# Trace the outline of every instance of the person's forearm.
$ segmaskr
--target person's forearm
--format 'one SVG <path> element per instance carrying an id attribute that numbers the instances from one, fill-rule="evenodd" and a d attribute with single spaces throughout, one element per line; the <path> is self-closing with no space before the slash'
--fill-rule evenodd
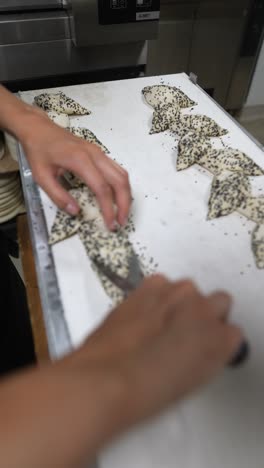
<path id="1" fill-rule="evenodd" d="M 7 379 L 0 387 L 0 466 L 16 468 L 76 468 L 79 464 L 93 459 L 98 448 L 114 434 L 118 431 L 122 424 L 120 420 L 122 413 L 118 408 L 122 406 L 124 391 L 123 382 L 107 369 L 84 365 L 71 357 L 70 361 L 61 362 L 42 369 L 28 371 L 22 375 Z"/>
<path id="2" fill-rule="evenodd" d="M 2 86 L 0 84 L 0 128 L 15 136 L 19 140 L 23 140 L 24 136 L 26 136 L 30 129 L 30 123 L 39 113 L 43 114 L 40 110 L 29 105 L 25 103 L 16 97 Z"/>
<path id="3" fill-rule="evenodd" d="M 80 349 L 56 364 L 29 371 L 0 383 L 0 467 L 11 468 L 76 468 L 93 459 L 98 450 L 121 432 L 155 414 L 169 405 L 177 402 L 210 381 L 236 354 L 243 339 L 242 331 L 227 322 L 231 301 L 226 293 L 216 292 L 207 297 L 203 296 L 191 281 L 172 283 L 158 275 L 148 279 L 113 312 Z"/>

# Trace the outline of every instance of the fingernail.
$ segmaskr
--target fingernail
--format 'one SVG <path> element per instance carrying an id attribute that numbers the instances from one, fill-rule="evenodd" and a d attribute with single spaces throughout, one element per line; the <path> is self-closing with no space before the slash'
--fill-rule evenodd
<path id="1" fill-rule="evenodd" d="M 229 364 L 229 367 L 237 367 L 241 365 L 248 359 L 250 352 L 250 347 L 248 342 L 246 341 L 244 341 L 240 346 L 237 352 Z"/>
<path id="2" fill-rule="evenodd" d="M 110 230 L 112 231 L 116 231 L 118 230 L 118 226 L 119 226 L 116 220 L 112 222 L 110 226 Z"/>
<path id="3" fill-rule="evenodd" d="M 123 226 L 125 226 L 127 223 L 128 222 L 128 218 L 126 217 L 122 217 L 118 216 L 119 223 L 121 223 L 118 225 Z"/>
<path id="4" fill-rule="evenodd" d="M 68 203 L 66 207 L 66 209 L 67 213 L 73 216 L 78 214 L 79 210 L 79 207 L 76 205 L 72 203 Z"/>

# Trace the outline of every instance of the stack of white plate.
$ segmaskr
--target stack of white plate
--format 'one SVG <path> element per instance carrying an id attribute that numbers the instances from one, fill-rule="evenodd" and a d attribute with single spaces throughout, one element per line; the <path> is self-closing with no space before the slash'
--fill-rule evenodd
<path id="1" fill-rule="evenodd" d="M 14 217 L 19 213 L 23 212 L 24 208 L 23 198 L 20 180 L 18 173 L 9 173 L 0 175 L 0 223 L 6 222 Z"/>

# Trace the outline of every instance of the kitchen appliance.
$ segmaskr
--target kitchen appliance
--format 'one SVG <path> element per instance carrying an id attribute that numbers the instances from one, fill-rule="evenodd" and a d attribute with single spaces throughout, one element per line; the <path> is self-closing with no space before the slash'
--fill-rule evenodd
<path id="1" fill-rule="evenodd" d="M 0 8 L 0 12 L 5 11 L 13 11 L 11 10 L 17 11 L 29 9 L 27 10 L 33 10 L 46 8 L 57 8 L 61 6 L 62 6 L 63 2 L 62 0 L 40 0 L 37 2 L 33 0 L 2 0 L 1 3 Z"/>
<path id="2" fill-rule="evenodd" d="M 251 5 L 251 9 L 250 9 L 246 19 L 246 24 L 244 34 L 240 45 L 239 52 L 237 57 L 227 98 L 226 107 L 230 109 L 238 109 L 242 107 L 240 102 L 245 102 L 253 75 L 254 73 L 257 61 L 264 37 L 264 4 L 263 0 L 254 0 Z"/>
<path id="3" fill-rule="evenodd" d="M 160 0 L 107 0 L 92 0 L 88 1 L 82 0 L 72 0 L 71 5 L 71 22 L 73 29 L 73 33 L 74 41 L 77 46 L 84 46 L 91 45 L 133 42 L 140 40 L 152 39 L 157 36 L 157 22 L 160 12 Z"/>
<path id="4" fill-rule="evenodd" d="M 223 106 L 229 110 L 237 110 L 242 108 L 246 98 L 251 78 L 254 70 L 264 28 L 264 5 L 263 0 L 190 0 L 161 0 L 160 23 L 158 40 L 151 40 L 149 44 L 147 64 L 147 75 L 155 75 L 180 72 L 184 70 L 188 73 L 193 72 L 198 76 L 200 85 Z"/>
<path id="5" fill-rule="evenodd" d="M 32 86 L 32 79 L 37 83 L 36 79 L 42 77 L 54 77 L 85 74 L 97 73 L 96 80 L 107 79 L 107 72 L 113 71 L 113 77 L 137 76 L 143 71 L 146 64 L 146 40 L 156 38 L 158 31 L 160 0 L 74 0 L 70 1 L 58 0 L 2 0 L 0 7 L 0 81 L 6 83 L 11 87 L 21 89 Z M 31 82 L 25 85 L 25 80 Z M 86 76 L 85 82 L 90 81 Z"/>

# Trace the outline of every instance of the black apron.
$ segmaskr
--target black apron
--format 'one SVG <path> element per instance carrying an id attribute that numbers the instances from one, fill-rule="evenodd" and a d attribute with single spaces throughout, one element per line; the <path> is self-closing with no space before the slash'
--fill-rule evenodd
<path id="1" fill-rule="evenodd" d="M 4 374 L 35 362 L 35 357 L 33 340 L 28 308 L 27 303 L 25 287 L 15 267 L 10 259 L 9 254 L 16 256 L 18 249 L 17 243 L 0 229 L 0 325 L 0 375 Z"/>

